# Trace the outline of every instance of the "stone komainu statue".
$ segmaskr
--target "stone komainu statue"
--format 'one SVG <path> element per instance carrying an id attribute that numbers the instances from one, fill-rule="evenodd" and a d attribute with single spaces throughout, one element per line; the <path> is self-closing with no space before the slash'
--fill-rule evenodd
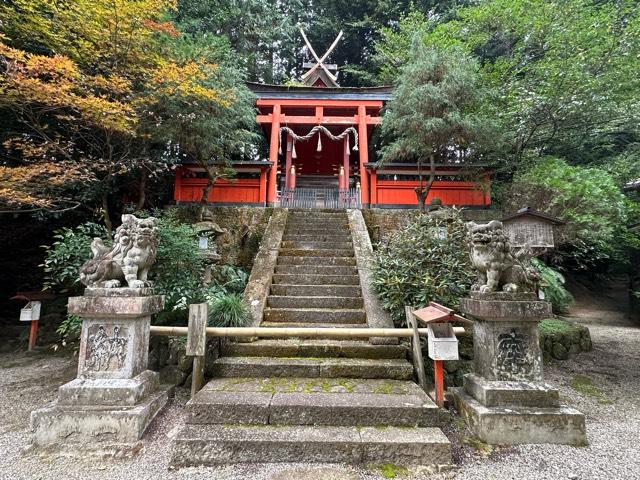
<path id="1" fill-rule="evenodd" d="M 537 293 L 540 279 L 539 274 L 529 264 L 531 253 L 530 249 L 526 247 L 516 252 L 513 251 L 508 238 L 504 233 L 502 223 L 498 221 L 492 221 L 486 224 L 467 223 L 470 245 L 470 259 L 478 274 L 478 279 L 472 287 L 472 291 L 484 293 L 500 291 L 511 293 L 520 292 Z"/>
<path id="2" fill-rule="evenodd" d="M 129 288 L 141 288 L 150 286 L 147 276 L 150 268 L 155 261 L 158 243 L 157 230 L 157 219 L 153 217 L 142 219 L 126 213 L 122 218 L 122 225 L 115 231 L 113 246 L 109 249 L 100 238 L 94 238 L 91 244 L 91 248 L 94 258 L 86 262 L 80 269 L 80 279 L 83 284 L 90 287 L 116 288 L 123 285 L 124 280 Z"/>

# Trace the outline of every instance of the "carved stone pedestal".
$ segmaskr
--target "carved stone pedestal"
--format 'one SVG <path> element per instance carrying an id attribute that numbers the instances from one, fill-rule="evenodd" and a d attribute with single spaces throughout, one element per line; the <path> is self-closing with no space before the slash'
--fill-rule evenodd
<path id="1" fill-rule="evenodd" d="M 558 391 L 543 383 L 542 358 L 539 344 L 538 323 L 541 319 L 551 316 L 551 307 L 548 302 L 538 301 L 533 294 L 477 293 L 461 301 L 461 310 L 475 319 L 474 328 L 474 359 L 475 373 L 465 375 L 464 387 L 452 389 L 456 407 L 471 429 L 482 441 L 492 444 L 550 443 L 565 444 L 586 444 L 585 416 L 576 410 L 560 404 Z"/>
<path id="2" fill-rule="evenodd" d="M 69 298 L 68 311 L 83 318 L 77 378 L 59 388 L 58 399 L 41 409 L 31 412 L 31 423 L 34 434 L 33 443 L 34 447 L 76 447 L 82 451 L 94 449 L 108 452 L 112 448 L 119 450 L 140 440 L 145 430 L 158 412 L 167 402 L 169 390 L 160 386 L 158 374 L 147 369 L 150 323 L 151 315 L 162 310 L 163 297 L 154 295 L 150 289 L 95 289 L 87 288 L 85 296 Z"/>

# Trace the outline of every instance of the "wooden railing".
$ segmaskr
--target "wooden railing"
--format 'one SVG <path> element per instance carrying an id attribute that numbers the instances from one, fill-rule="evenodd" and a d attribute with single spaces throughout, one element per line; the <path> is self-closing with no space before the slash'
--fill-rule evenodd
<path id="1" fill-rule="evenodd" d="M 291 327 L 206 327 L 208 312 L 207 304 L 190 305 L 189 312 L 189 327 L 167 326 L 150 326 L 150 334 L 156 336 L 187 336 L 187 355 L 194 357 L 191 391 L 192 397 L 201 389 L 204 379 L 204 362 L 206 337 L 276 337 L 280 338 L 297 337 L 308 337 L 339 338 L 343 339 L 381 337 L 411 338 L 414 350 L 414 358 L 419 349 L 419 336 L 427 336 L 430 329 L 413 327 L 407 328 L 323 328 Z M 424 366 L 420 355 L 421 368 L 415 364 L 421 385 L 425 389 L 424 376 Z M 467 333 L 464 327 L 453 327 L 455 335 L 463 335 Z"/>
<path id="2" fill-rule="evenodd" d="M 316 208 L 325 209 L 357 209 L 361 207 L 360 196 L 360 190 L 355 188 L 340 190 L 336 188 L 308 188 L 284 189 L 280 197 L 280 206 L 288 208 L 301 208 L 312 209 Z"/>

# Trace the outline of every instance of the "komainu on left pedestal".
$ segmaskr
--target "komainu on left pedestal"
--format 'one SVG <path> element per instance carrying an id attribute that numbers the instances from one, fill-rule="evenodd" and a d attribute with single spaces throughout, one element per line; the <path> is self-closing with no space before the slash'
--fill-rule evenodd
<path id="1" fill-rule="evenodd" d="M 132 215 L 123 215 L 123 225 L 116 231 L 113 248 L 107 250 L 101 239 L 94 239 L 92 246 L 94 257 L 81 268 L 81 279 L 87 286 L 84 296 L 69 298 L 68 313 L 80 316 L 83 320 L 80 342 L 77 378 L 59 388 L 57 400 L 31 413 L 33 448 L 84 454 L 94 452 L 104 455 L 123 455 L 135 450 L 147 427 L 168 400 L 169 389 L 160 385 L 158 373 L 147 369 L 151 316 L 162 310 L 164 298 L 154 293 L 147 278 L 149 270 L 155 260 L 157 246 L 156 219 L 139 219 Z M 123 280 L 127 286 L 121 287 Z"/>

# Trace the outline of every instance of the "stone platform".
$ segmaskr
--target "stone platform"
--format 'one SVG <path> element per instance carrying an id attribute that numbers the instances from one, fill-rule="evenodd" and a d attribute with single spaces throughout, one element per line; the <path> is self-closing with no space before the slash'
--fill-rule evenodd
<path id="1" fill-rule="evenodd" d="M 587 442 L 584 414 L 560 403 L 559 392 L 543 382 L 543 365 L 537 325 L 540 319 L 551 315 L 550 303 L 537 300 L 533 294 L 510 294 L 502 292 L 486 294 L 476 293 L 461 302 L 462 311 L 475 319 L 474 326 L 474 373 L 465 375 L 463 387 L 452 389 L 455 406 L 475 435 L 485 442 L 492 444 L 516 444 L 543 443 L 583 445 Z"/>
<path id="2" fill-rule="evenodd" d="M 170 387 L 160 385 L 158 373 L 147 370 L 150 316 L 162 309 L 163 297 L 154 295 L 140 296 L 135 295 L 154 293 L 149 289 L 88 289 L 84 297 L 74 297 L 69 300 L 68 311 L 83 318 L 77 378 L 59 388 L 57 400 L 31 413 L 32 445 L 34 449 L 59 450 L 80 455 L 97 451 L 102 455 L 114 455 L 135 447 L 152 420 L 167 402 L 171 391 Z"/>

